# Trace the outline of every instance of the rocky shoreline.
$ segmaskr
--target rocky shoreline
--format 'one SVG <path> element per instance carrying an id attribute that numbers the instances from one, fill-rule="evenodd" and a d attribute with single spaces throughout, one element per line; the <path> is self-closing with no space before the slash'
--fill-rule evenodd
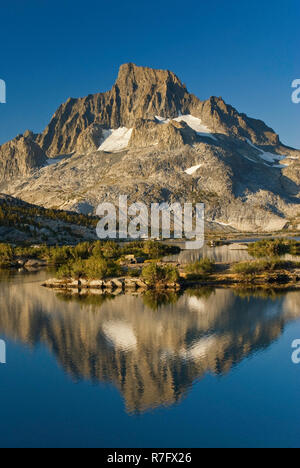
<path id="1" fill-rule="evenodd" d="M 134 291 L 143 292 L 151 289 L 171 291 L 178 291 L 192 287 L 233 287 L 262 288 L 266 289 L 274 287 L 284 289 L 292 287 L 300 290 L 300 270 L 288 271 L 287 269 L 273 272 L 265 272 L 261 274 L 250 275 L 226 273 L 213 274 L 206 278 L 192 280 L 181 277 L 179 282 L 173 283 L 159 283 L 153 288 L 140 278 L 131 278 L 125 277 L 102 280 L 72 279 L 60 279 L 52 278 L 44 282 L 42 286 L 48 288 L 63 291 L 78 291 L 87 290 L 90 294 L 94 291 L 113 292 L 120 292 Z"/>
<path id="2" fill-rule="evenodd" d="M 150 289 L 148 285 L 142 279 L 121 277 L 122 278 L 115 278 L 104 280 L 70 279 L 57 279 L 53 278 L 46 281 L 41 286 L 53 289 L 70 290 L 80 290 L 84 289 L 89 290 L 98 290 L 111 291 L 118 290 L 122 291 L 133 290 L 137 290 L 144 291 Z M 158 289 L 166 289 L 176 291 L 181 289 L 181 283 L 166 283 L 158 285 Z"/>

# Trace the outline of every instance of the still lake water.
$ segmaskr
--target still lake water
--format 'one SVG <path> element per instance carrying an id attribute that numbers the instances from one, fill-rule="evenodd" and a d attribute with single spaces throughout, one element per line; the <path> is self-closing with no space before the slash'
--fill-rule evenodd
<path id="1" fill-rule="evenodd" d="M 0 364 L 0 447 L 277 447 L 300 447 L 300 366 L 291 363 L 292 342 L 300 337 L 300 292 L 289 292 L 283 295 L 246 294 L 227 290 L 206 288 L 187 292 L 179 297 L 159 298 L 160 306 L 154 296 L 83 297 L 79 299 L 58 295 L 39 286 L 48 273 L 20 274 L 0 278 L 0 338 L 5 340 L 7 348 L 7 364 Z"/>

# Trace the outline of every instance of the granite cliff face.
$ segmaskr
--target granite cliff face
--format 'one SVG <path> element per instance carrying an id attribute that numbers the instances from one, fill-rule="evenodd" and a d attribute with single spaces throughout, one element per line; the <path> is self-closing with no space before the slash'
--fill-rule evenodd
<path id="1" fill-rule="evenodd" d="M 170 71 L 156 70 L 128 64 L 121 66 L 116 82 L 110 91 L 68 101 L 60 106 L 44 132 L 40 135 L 26 134 L 0 147 L 0 191 L 45 207 L 72 210 L 88 214 L 93 213 L 101 201 L 117 202 L 120 194 L 128 194 L 130 201 L 162 202 L 187 201 L 206 203 L 207 225 L 213 229 L 234 229 L 242 231 L 277 231 L 283 229 L 297 229 L 300 224 L 300 152 L 282 144 L 277 134 L 263 122 L 240 113 L 221 98 L 212 97 L 203 102 L 188 92 L 185 85 Z"/>
<path id="2" fill-rule="evenodd" d="M 152 119 L 156 116 L 167 118 L 174 118 L 181 114 L 192 114 L 198 117 L 216 133 L 250 138 L 254 143 L 265 145 L 279 145 L 279 139 L 273 130 L 267 127 L 263 122 L 252 119 L 243 114 L 239 114 L 234 108 L 228 105 L 220 98 L 213 97 L 205 101 L 201 101 L 193 95 L 188 92 L 185 86 L 173 72 L 140 67 L 130 63 L 121 66 L 116 82 L 110 91 L 76 99 L 68 99 L 57 111 L 43 134 L 38 136 L 37 142 L 50 157 L 70 153 L 76 149 L 76 143 L 81 133 L 91 125 L 96 123 L 107 129 L 123 127 L 132 128 L 138 119 Z"/>
<path id="3" fill-rule="evenodd" d="M 28 176 L 32 171 L 45 165 L 47 159 L 45 153 L 41 148 L 34 140 L 33 134 L 27 131 L 24 135 L 18 136 L 13 140 L 1 146 L 0 147 L 0 183 L 4 181 L 14 180 L 19 177 Z"/>

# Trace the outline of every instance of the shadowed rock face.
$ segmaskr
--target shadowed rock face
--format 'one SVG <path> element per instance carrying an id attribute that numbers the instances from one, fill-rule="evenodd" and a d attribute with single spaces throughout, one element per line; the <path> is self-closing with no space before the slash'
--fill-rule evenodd
<path id="1" fill-rule="evenodd" d="M 86 379 L 96 382 L 113 382 L 122 393 L 128 412 L 141 412 L 163 405 L 170 405 L 180 400 L 190 388 L 194 381 L 204 378 L 206 374 L 224 375 L 246 358 L 269 347 L 282 333 L 286 324 L 299 317 L 299 293 L 290 293 L 275 300 L 253 295 L 245 298 L 227 290 L 212 291 L 204 289 L 186 294 L 179 298 L 173 297 L 157 310 L 157 298 L 145 295 L 144 299 L 131 296 L 110 297 L 105 300 L 101 297 L 74 298 L 56 297 L 53 292 L 41 289 L 36 277 L 28 277 L 27 281 L 0 284 L 0 290 L 2 301 L 0 317 L 0 332 L 8 337 L 25 343 L 33 347 L 40 343 L 45 344 L 56 357 L 59 363 L 75 380 Z"/>

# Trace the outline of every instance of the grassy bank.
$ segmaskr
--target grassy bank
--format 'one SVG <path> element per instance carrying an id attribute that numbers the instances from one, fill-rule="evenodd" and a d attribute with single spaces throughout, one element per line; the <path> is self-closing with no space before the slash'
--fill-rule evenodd
<path id="1" fill-rule="evenodd" d="M 248 249 L 249 254 L 254 257 L 259 258 L 264 257 L 268 257 L 281 256 L 287 254 L 296 255 L 300 255 L 300 242 L 293 240 L 281 238 L 276 239 L 265 239 L 249 244 Z"/>
<path id="2" fill-rule="evenodd" d="M 94 279 L 116 276 L 121 273 L 121 267 L 131 264 L 149 262 L 159 260 L 164 256 L 180 252 L 180 248 L 152 241 L 140 241 L 132 242 L 121 245 L 111 241 L 106 242 L 102 241 L 86 242 L 80 243 L 75 246 L 61 246 L 51 247 L 44 245 L 40 246 L 20 247 L 21 246 L 14 247 L 8 244 L 0 244 L 0 266 L 3 268 L 10 268 L 20 266 L 25 262 L 31 260 L 38 260 L 54 267 L 58 278 L 78 278 L 82 277 Z"/>

